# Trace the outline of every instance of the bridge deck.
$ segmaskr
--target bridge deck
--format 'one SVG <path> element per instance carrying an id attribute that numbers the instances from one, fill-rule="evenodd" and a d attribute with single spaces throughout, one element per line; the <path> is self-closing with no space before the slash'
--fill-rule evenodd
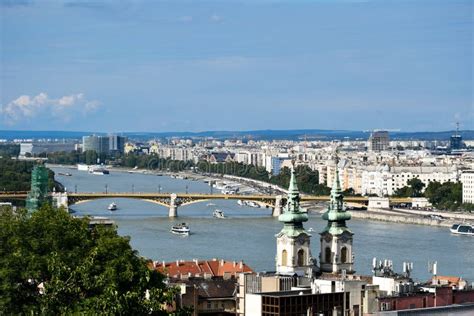
<path id="1" fill-rule="evenodd" d="M 68 198 L 75 199 L 81 199 L 85 200 L 89 199 L 108 198 L 125 198 L 146 199 L 169 198 L 171 193 L 112 193 L 68 193 Z M 277 197 L 273 195 L 249 195 L 227 194 L 212 194 L 190 193 L 176 193 L 176 197 L 192 200 L 201 200 L 222 199 L 227 200 L 229 199 L 236 200 L 240 199 L 245 200 L 251 200 L 258 201 L 271 200 Z M 0 199 L 4 200 L 9 199 L 26 199 L 27 194 L 23 192 L 2 192 L 0 195 Z M 301 201 L 328 201 L 330 197 L 328 196 L 301 195 Z M 369 197 L 354 196 L 346 196 L 343 201 L 350 202 L 368 203 Z M 389 198 L 391 204 L 406 203 L 411 202 L 411 198 Z"/>

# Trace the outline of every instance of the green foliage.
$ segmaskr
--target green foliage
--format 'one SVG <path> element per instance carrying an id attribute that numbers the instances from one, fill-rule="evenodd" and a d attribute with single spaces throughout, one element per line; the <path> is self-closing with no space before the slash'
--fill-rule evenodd
<path id="1" fill-rule="evenodd" d="M 30 190 L 31 172 L 34 166 L 35 162 L 29 161 L 23 161 L 4 158 L 0 160 L 0 190 L 5 191 L 26 191 Z M 56 185 L 54 179 L 54 172 L 48 169 L 49 176 L 48 185 L 50 191 Z"/>
<path id="2" fill-rule="evenodd" d="M 442 184 L 438 182 L 434 181 L 435 182 L 430 182 L 425 191 L 425 196 L 436 208 L 446 210 L 455 210 L 462 209 L 469 210 L 472 208 L 468 205 L 462 205 L 462 183 L 458 182 L 455 183 L 451 182 L 446 182 Z"/>
<path id="3" fill-rule="evenodd" d="M 0 147 L 0 157 L 7 158 L 16 157 L 19 155 L 20 151 L 20 145 L 18 144 L 1 144 Z"/>
<path id="4" fill-rule="evenodd" d="M 142 258 L 130 247 L 128 238 L 120 237 L 114 228 L 97 227 L 90 230 L 87 219 L 75 219 L 62 209 L 53 209 L 49 204 L 29 216 L 23 209 L 16 213 L 9 208 L 0 209 L 0 310 L 7 314 L 34 314 L 57 315 L 74 314 L 99 315 L 161 315 L 167 313 L 162 309 L 171 301 L 175 290 L 169 290 L 163 282 L 163 276 L 154 270 L 148 269 L 146 261 Z M 45 287 L 42 294 L 39 289 L 40 284 Z M 149 298 L 145 297 L 148 290 Z"/>
<path id="5" fill-rule="evenodd" d="M 236 162 L 217 163 L 211 164 L 205 161 L 200 161 L 197 165 L 198 170 L 202 172 L 232 175 L 271 183 L 284 188 L 288 187 L 290 179 L 291 173 L 290 169 L 285 167 L 280 170 L 280 174 L 276 175 L 273 175 L 267 172 L 265 168 Z M 328 195 L 331 189 L 319 183 L 319 176 L 317 171 L 311 170 L 308 166 L 300 165 L 295 170 L 299 188 L 303 193 L 319 195 Z"/>
<path id="6" fill-rule="evenodd" d="M 408 186 L 405 186 L 395 191 L 394 196 L 399 197 L 422 197 L 423 195 L 423 189 L 425 185 L 422 181 L 417 178 L 412 178 L 407 182 Z"/>

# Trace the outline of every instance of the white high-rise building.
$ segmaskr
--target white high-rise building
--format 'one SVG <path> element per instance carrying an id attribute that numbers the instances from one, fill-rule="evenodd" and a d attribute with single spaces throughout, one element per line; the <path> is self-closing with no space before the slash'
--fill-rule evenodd
<path id="1" fill-rule="evenodd" d="M 465 203 L 474 203 L 474 170 L 469 170 L 465 171 L 461 174 L 462 192 L 462 202 Z"/>

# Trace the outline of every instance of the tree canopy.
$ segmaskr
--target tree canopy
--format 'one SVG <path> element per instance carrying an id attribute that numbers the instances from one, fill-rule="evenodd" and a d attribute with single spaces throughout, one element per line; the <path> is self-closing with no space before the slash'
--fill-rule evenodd
<path id="1" fill-rule="evenodd" d="M 118 235 L 115 228 L 89 227 L 88 220 L 74 218 L 62 209 L 53 209 L 50 205 L 46 205 L 29 216 L 25 210 L 14 211 L 7 207 L 0 209 L 0 310 L 7 314 L 46 314 L 51 315 L 68 314 L 135 315 L 159 315 L 166 314 L 165 308 L 173 296 L 173 290 L 169 290 L 163 282 L 163 276 L 156 271 L 148 268 L 146 260 L 140 257 L 131 247 L 127 238 Z"/>
<path id="2" fill-rule="evenodd" d="M 4 158 L 0 158 L 0 190 L 5 191 L 26 191 L 30 190 L 31 172 L 34 166 L 35 162 L 31 161 L 25 161 L 15 160 Z M 59 190 L 59 184 L 56 184 L 54 180 L 54 173 L 52 170 L 48 170 L 49 176 L 49 189 L 52 190 L 55 184 Z"/>
<path id="3" fill-rule="evenodd" d="M 423 189 L 425 185 L 420 179 L 416 178 L 413 178 L 408 181 L 407 182 L 407 186 L 405 186 L 395 191 L 394 195 L 398 197 L 422 197 L 423 195 Z"/>

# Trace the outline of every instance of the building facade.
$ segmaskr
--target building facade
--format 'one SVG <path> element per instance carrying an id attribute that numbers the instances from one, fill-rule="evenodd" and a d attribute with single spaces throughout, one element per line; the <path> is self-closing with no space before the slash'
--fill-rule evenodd
<path id="1" fill-rule="evenodd" d="M 469 170 L 465 171 L 461 174 L 462 192 L 462 202 L 465 203 L 474 203 L 474 170 Z"/>
<path id="2" fill-rule="evenodd" d="M 369 138 L 368 145 L 368 150 L 371 151 L 383 151 L 388 149 L 389 147 L 389 135 L 387 131 L 375 131 L 373 132 L 372 132 Z"/>

